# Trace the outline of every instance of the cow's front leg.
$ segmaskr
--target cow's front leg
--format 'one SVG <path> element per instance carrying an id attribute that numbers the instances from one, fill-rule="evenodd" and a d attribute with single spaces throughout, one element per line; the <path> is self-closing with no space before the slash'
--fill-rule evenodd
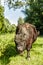
<path id="1" fill-rule="evenodd" d="M 30 50 L 32 46 L 31 47 L 31 43 L 28 47 L 27 45 L 27 57 L 25 58 L 30 59 Z"/>
<path id="2" fill-rule="evenodd" d="M 26 59 L 28 59 L 29 61 L 30 57 L 30 51 L 27 50 L 27 55 Z"/>

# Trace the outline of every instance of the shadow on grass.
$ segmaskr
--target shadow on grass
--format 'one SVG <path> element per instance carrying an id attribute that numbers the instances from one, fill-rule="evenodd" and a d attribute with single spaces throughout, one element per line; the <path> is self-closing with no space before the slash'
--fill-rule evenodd
<path id="1" fill-rule="evenodd" d="M 10 62 L 9 58 L 13 56 L 16 57 L 18 54 L 17 50 L 16 52 L 16 47 L 10 44 L 11 45 L 8 44 L 6 48 L 2 54 L 4 54 L 0 57 L 1 63 L 3 65 L 5 65 L 9 63 Z"/>

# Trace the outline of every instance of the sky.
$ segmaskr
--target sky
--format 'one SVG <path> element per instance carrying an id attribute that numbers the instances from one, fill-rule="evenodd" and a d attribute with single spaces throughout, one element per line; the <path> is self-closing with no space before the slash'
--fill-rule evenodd
<path id="1" fill-rule="evenodd" d="M 3 5 L 5 9 L 4 15 L 6 19 L 7 18 L 10 22 L 12 24 L 16 24 L 17 25 L 18 18 L 20 17 L 24 18 L 26 16 L 21 12 L 22 8 L 20 9 L 18 9 L 14 11 L 13 9 L 9 9 L 7 5 L 4 5 L 4 0 L 1 0 L 1 5 Z"/>

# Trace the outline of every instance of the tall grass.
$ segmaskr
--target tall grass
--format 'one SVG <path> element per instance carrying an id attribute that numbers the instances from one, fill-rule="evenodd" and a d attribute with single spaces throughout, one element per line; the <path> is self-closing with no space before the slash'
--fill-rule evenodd
<path id="1" fill-rule="evenodd" d="M 15 34 L 13 33 L 9 34 L 11 33 L 6 33 L 8 34 L 1 34 L 0 37 L 0 65 L 43 65 L 43 37 L 38 37 L 34 44 L 32 45 L 32 49 L 30 51 L 30 60 L 26 60 L 25 56 L 26 58 L 26 50 L 23 55 L 24 56 L 20 56 L 16 50 L 14 39 Z"/>

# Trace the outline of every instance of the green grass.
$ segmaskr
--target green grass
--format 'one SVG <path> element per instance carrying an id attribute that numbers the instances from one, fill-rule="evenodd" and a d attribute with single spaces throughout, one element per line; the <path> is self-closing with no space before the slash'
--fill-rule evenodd
<path id="1" fill-rule="evenodd" d="M 26 58 L 26 50 L 25 53 L 24 52 L 23 56 L 20 56 L 17 52 L 15 46 L 14 39 L 14 35 L 15 37 L 14 33 L 9 34 L 9 33 L 1 35 L 0 36 L 0 65 L 43 65 L 43 37 L 38 37 L 36 41 L 32 46 L 32 49 L 30 51 L 30 60 L 26 60 L 25 56 Z"/>

